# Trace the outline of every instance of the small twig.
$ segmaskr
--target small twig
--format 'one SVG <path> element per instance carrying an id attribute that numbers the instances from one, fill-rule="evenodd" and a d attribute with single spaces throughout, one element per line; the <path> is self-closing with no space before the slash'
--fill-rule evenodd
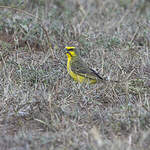
<path id="1" fill-rule="evenodd" d="M 130 42 L 131 43 L 134 41 L 138 34 L 138 32 L 140 28 L 141 27 L 137 27 L 137 28 Z"/>
<path id="2" fill-rule="evenodd" d="M 132 75 L 135 70 L 136 69 L 133 69 L 128 76 L 126 80 L 128 80 L 131 75 Z"/>

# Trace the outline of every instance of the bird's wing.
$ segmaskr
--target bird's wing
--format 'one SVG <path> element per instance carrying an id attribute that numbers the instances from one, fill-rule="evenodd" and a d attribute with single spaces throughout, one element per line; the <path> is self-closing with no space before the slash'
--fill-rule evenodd
<path id="1" fill-rule="evenodd" d="M 75 73 L 81 76 L 91 79 L 99 79 L 103 80 L 103 78 L 98 75 L 95 71 L 87 66 L 82 60 L 83 59 L 77 58 L 79 59 L 76 58 L 71 64 L 71 70 Z"/>

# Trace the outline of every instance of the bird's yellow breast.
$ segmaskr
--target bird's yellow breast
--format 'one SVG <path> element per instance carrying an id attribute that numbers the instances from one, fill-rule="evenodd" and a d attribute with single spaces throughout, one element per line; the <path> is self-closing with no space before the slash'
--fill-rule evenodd
<path id="1" fill-rule="evenodd" d="M 90 79 L 83 76 L 81 76 L 75 73 L 71 70 L 70 62 L 71 62 L 72 57 L 68 57 L 67 66 L 67 70 L 71 77 L 76 81 L 80 82 L 81 83 L 86 82 L 84 83 L 90 82 L 88 83 L 93 84 L 97 82 L 97 80 Z"/>

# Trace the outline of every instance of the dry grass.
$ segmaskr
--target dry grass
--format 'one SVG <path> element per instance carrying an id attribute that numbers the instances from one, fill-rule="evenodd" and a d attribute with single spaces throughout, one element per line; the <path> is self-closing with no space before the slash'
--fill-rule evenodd
<path id="1" fill-rule="evenodd" d="M 37 19 L 10 9 L 1 9 L 0 14 L 0 54 L 1 52 L 0 66 L 0 146 L 2 150 L 23 150 L 28 149 L 45 150 L 49 149 L 64 150 L 97 150 L 101 149 L 108 150 L 146 150 L 150 149 L 150 81 L 150 56 L 149 51 L 150 47 L 149 34 L 150 36 L 149 20 L 150 16 L 149 7 L 149 1 L 131 0 L 126 1 L 118 0 L 99 0 L 75 1 L 71 0 L 63 1 L 56 0 L 38 1 L 31 0 L 18 4 L 18 0 L 10 1 L 0 2 L 1 5 L 17 6 L 18 9 L 23 9 L 40 18 L 42 23 L 47 31 L 46 35 L 40 25 L 37 24 Z M 108 77 L 113 80 L 120 80 L 125 81 L 120 83 L 114 83 L 90 85 L 82 85 L 78 84 L 71 79 L 67 73 L 66 68 L 66 58 L 64 51 L 64 46 L 76 46 L 84 60 L 93 68 L 98 71 L 101 76 Z M 49 36 L 48 42 L 47 35 Z"/>

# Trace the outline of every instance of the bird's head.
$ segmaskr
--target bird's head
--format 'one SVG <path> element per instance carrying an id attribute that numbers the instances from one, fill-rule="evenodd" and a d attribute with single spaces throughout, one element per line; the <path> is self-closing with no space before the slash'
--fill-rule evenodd
<path id="1" fill-rule="evenodd" d="M 66 54 L 68 58 L 75 56 L 77 56 L 76 48 L 74 47 L 65 47 Z"/>

